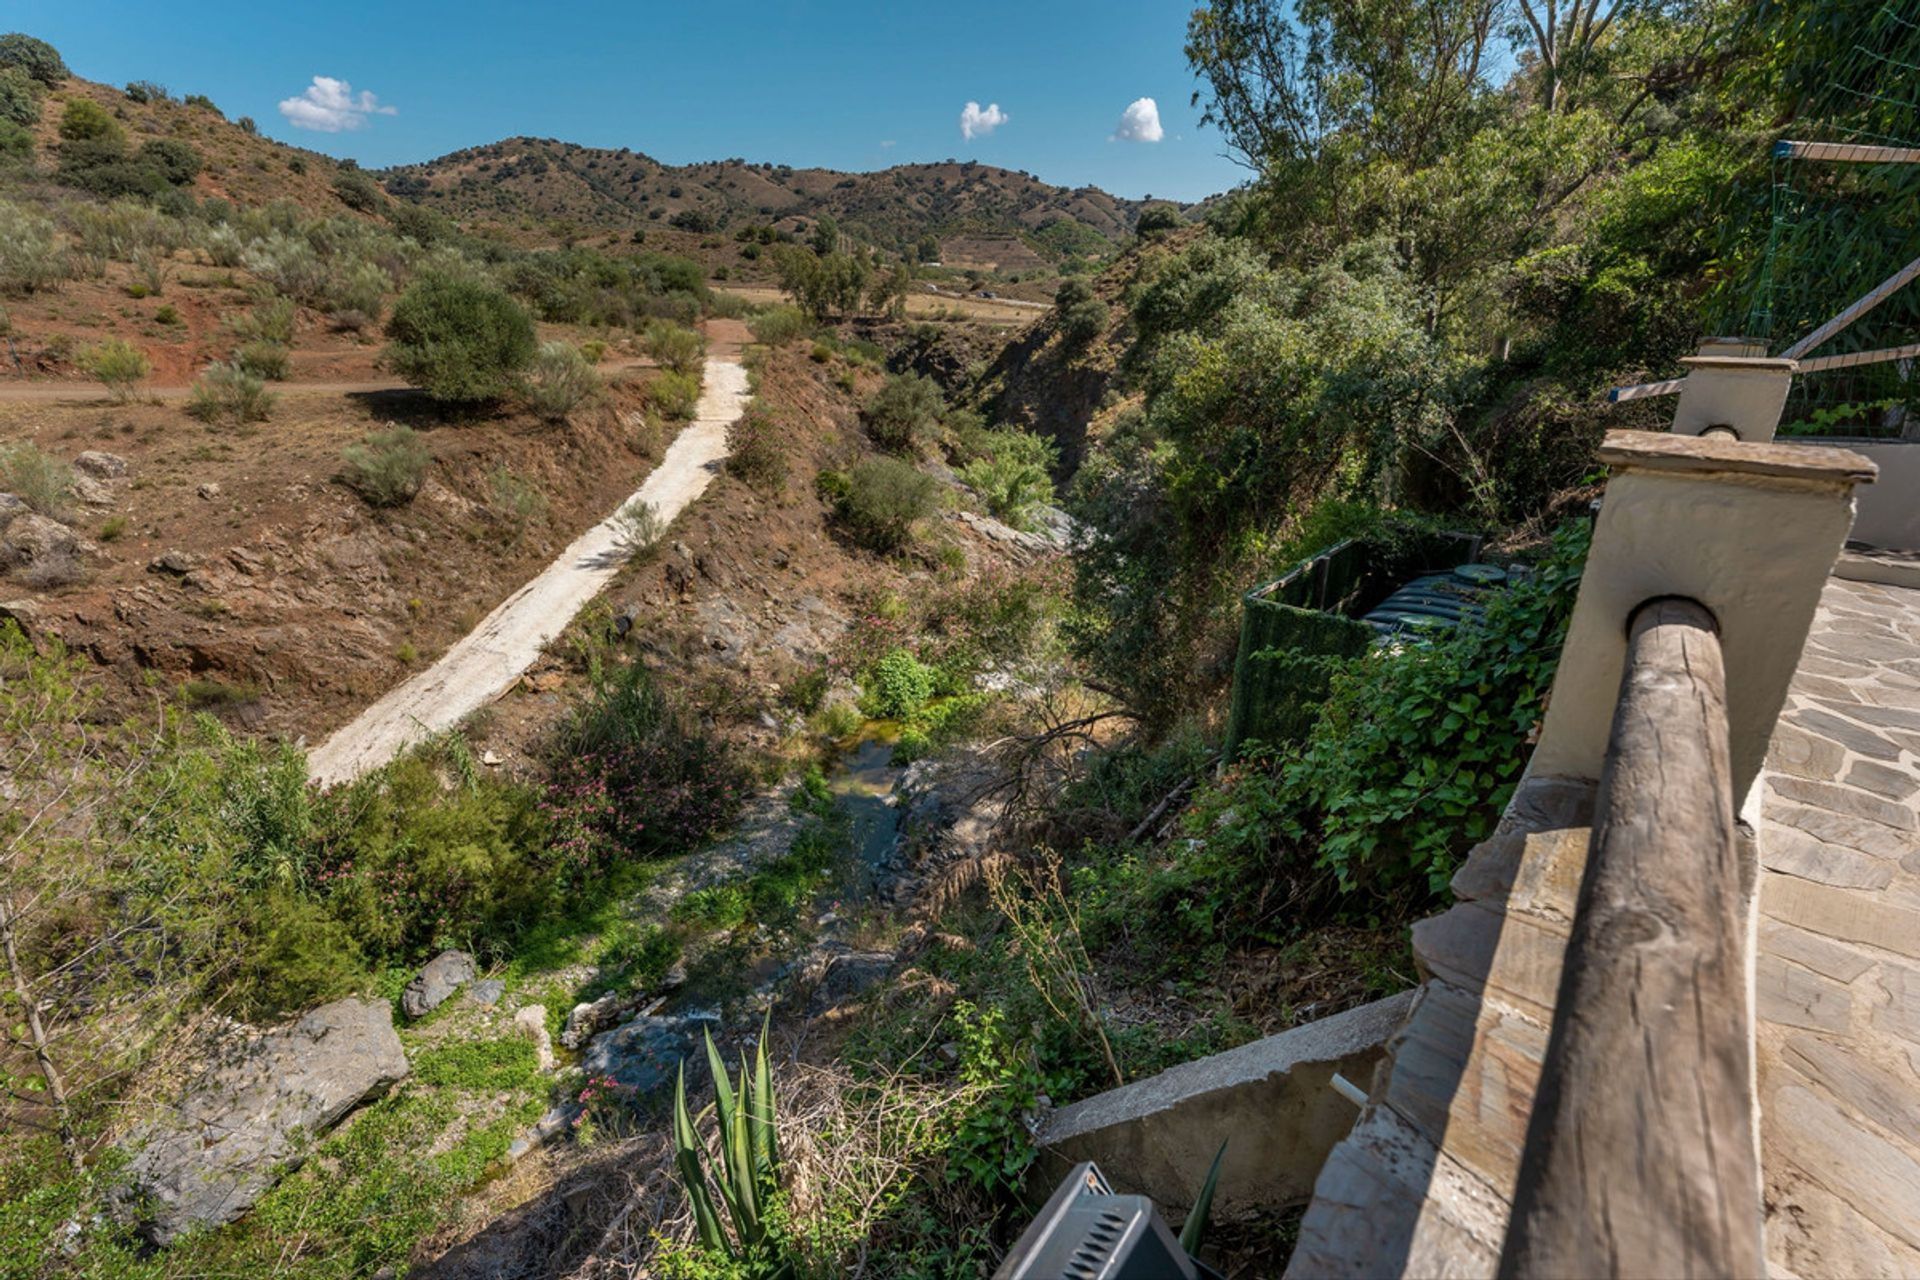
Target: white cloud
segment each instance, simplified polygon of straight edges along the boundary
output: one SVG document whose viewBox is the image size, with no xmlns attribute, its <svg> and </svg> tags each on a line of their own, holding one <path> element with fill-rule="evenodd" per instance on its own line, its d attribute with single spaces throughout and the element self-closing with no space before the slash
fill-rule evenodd
<svg viewBox="0 0 1920 1280">
<path fill-rule="evenodd" d="M 897 144 L 896 140 L 889 139 L 880 141 L 879 146 L 882 149 L 893 149 Z"/>
<path fill-rule="evenodd" d="M 1152 143 L 1160 142 L 1164 135 L 1156 102 L 1152 97 L 1141 97 L 1132 102 L 1123 112 L 1111 140 Z"/>
<path fill-rule="evenodd" d="M 996 129 L 1010 120 L 1010 115 L 1002 111 L 997 103 L 990 104 L 983 110 L 977 101 L 968 101 L 960 114 L 960 127 L 964 139 L 971 140 L 978 136 L 989 135 Z"/>
<path fill-rule="evenodd" d="M 316 75 L 301 95 L 280 101 L 278 109 L 292 127 L 330 133 L 355 130 L 365 127 L 372 115 L 397 115 L 397 108 L 379 104 L 375 94 L 366 90 L 355 95 L 348 81 Z"/>
</svg>

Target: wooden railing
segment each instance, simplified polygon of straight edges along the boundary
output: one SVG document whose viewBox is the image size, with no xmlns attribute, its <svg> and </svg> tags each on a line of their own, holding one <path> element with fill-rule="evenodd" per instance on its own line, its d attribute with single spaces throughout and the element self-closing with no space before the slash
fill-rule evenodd
<svg viewBox="0 0 1920 1280">
<path fill-rule="evenodd" d="M 1745 909 L 1754 873 L 1742 865 L 1732 797 L 1724 665 L 1714 617 L 1695 601 L 1666 598 L 1645 602 L 1630 619 L 1628 653 L 1598 797 L 1596 819 L 1539 1087 L 1535 1096 L 1500 1274 L 1515 1278 L 1756 1276 L 1762 1274 L 1761 1201 L 1755 1134 Z"/>
</svg>

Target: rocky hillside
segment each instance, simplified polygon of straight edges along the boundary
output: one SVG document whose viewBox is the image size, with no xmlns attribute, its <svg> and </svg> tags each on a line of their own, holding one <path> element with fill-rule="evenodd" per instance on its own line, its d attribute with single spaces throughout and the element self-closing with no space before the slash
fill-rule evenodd
<svg viewBox="0 0 1920 1280">
<path fill-rule="evenodd" d="M 978 238 L 1015 241 L 1037 260 L 1100 249 L 1126 238 L 1144 205 L 1091 187 L 1061 189 L 1026 173 L 970 162 L 905 165 L 874 173 L 850 173 L 730 159 L 675 167 L 629 149 L 595 149 L 547 139 L 514 138 L 382 172 L 387 190 L 477 223 L 493 222 L 508 230 L 567 222 L 580 232 L 639 230 L 698 229 L 769 223 L 793 230 L 827 213 L 847 229 L 883 247 L 906 253 L 929 233 L 967 256 L 978 256 Z"/>
</svg>

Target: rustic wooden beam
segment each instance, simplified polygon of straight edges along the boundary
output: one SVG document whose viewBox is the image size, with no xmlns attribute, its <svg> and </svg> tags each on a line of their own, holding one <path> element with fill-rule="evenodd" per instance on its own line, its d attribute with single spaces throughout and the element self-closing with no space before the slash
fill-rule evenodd
<svg viewBox="0 0 1920 1280">
<path fill-rule="evenodd" d="M 1752 883 L 1742 869 L 1731 787 L 1724 666 L 1714 617 L 1695 601 L 1664 597 L 1636 610 L 1598 801 L 1598 808 L 1543 1069 L 1530 1120 L 1500 1273 L 1504 1277 L 1742 1277 L 1763 1275 L 1760 1182 L 1755 1137 L 1745 908 Z"/>
</svg>

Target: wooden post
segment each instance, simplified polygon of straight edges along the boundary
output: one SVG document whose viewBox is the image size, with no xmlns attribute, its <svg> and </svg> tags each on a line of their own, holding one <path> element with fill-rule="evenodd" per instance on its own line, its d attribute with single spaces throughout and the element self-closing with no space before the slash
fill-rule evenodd
<svg viewBox="0 0 1920 1280">
<path fill-rule="evenodd" d="M 1530 1120 L 1500 1272 L 1503 1277 L 1743 1277 L 1763 1274 L 1760 1181 L 1755 1139 L 1745 910 L 1750 884 L 1740 864 L 1731 782 L 1724 666 L 1714 617 L 1695 601 L 1662 597 L 1636 609 L 1598 800 L 1598 810 L 1543 1071 Z"/>
</svg>

